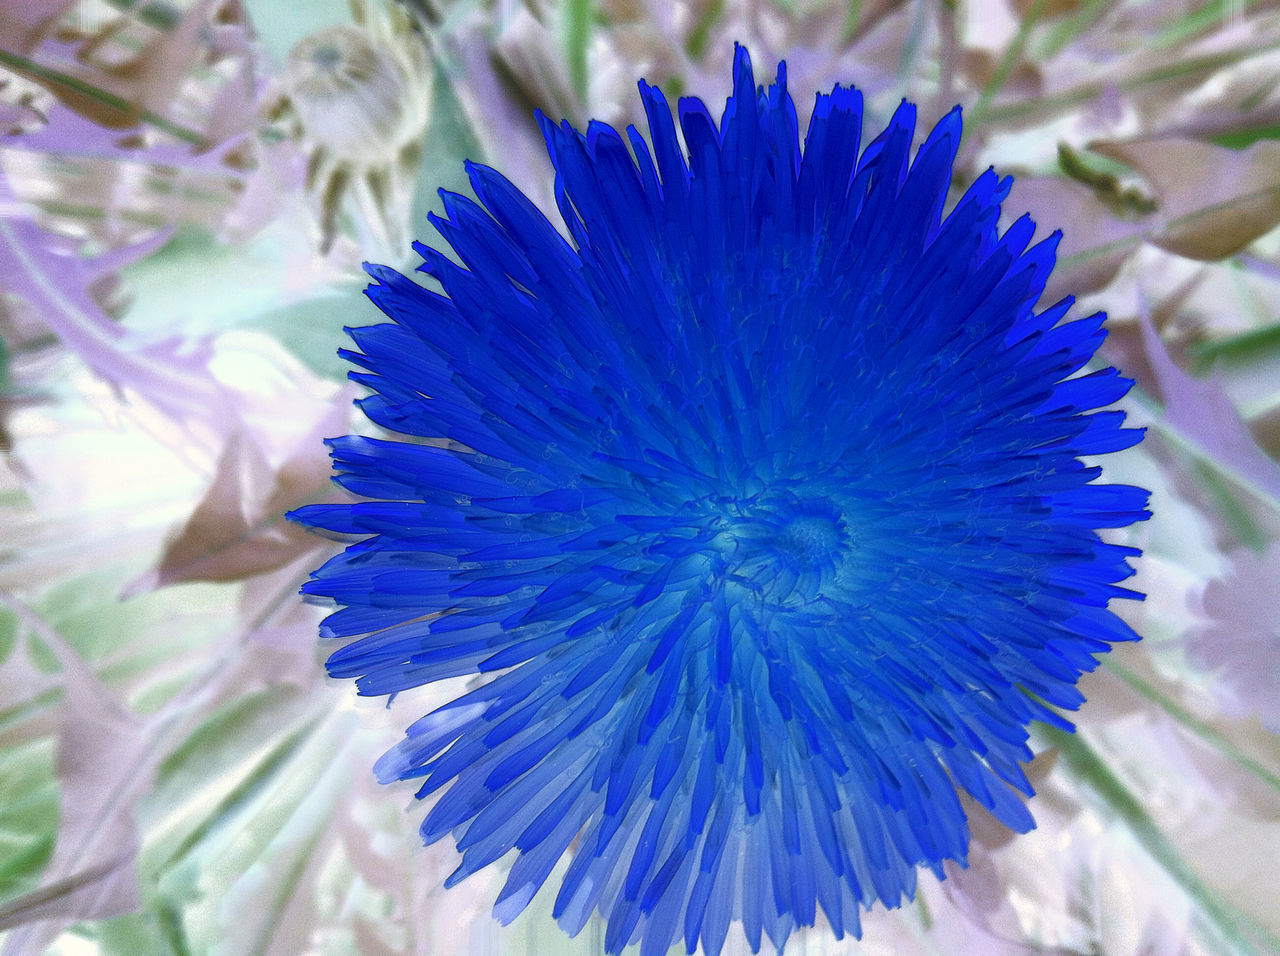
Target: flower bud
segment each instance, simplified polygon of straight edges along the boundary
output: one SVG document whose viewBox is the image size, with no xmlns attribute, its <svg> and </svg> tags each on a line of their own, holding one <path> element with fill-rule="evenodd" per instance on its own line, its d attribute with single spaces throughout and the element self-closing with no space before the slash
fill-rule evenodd
<svg viewBox="0 0 1280 956">
<path fill-rule="evenodd" d="M 381 43 L 357 26 L 344 25 L 326 29 L 303 40 L 291 51 L 284 78 L 285 87 L 307 140 L 330 153 L 333 159 L 357 165 L 372 165 L 393 161 L 403 146 L 423 136 L 430 98 L 431 76 L 422 44 L 412 37 L 400 37 L 399 44 Z"/>
</svg>

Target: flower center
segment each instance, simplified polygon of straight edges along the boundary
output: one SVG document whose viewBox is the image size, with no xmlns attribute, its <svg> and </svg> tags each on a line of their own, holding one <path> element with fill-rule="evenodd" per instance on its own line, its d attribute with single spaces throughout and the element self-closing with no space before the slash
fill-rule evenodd
<svg viewBox="0 0 1280 956">
<path fill-rule="evenodd" d="M 310 59 L 313 64 L 320 69 L 329 72 L 334 72 L 342 61 L 343 55 L 336 45 L 330 43 L 319 45 L 310 51 Z"/>
<path fill-rule="evenodd" d="M 833 562 L 843 542 L 843 526 L 838 516 L 834 518 L 823 515 L 802 514 L 792 519 L 785 527 L 776 545 L 780 553 L 788 556 L 798 567 L 816 570 Z"/>
<path fill-rule="evenodd" d="M 823 588 L 831 583 L 848 550 L 849 534 L 841 510 L 830 500 L 823 497 L 804 497 L 788 492 L 766 494 L 743 504 L 726 522 L 726 541 L 730 546 L 729 560 L 734 573 L 741 583 L 771 603 L 784 604 L 809 603 L 822 595 Z"/>
</svg>

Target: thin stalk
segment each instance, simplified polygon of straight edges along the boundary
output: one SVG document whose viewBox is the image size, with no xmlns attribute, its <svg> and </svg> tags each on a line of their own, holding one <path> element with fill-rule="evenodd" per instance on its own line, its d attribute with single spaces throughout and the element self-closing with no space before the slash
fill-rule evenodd
<svg viewBox="0 0 1280 956">
<path fill-rule="evenodd" d="M 1107 88 L 1112 86 L 1126 92 L 1142 86 L 1211 71 L 1236 63 L 1250 55 L 1274 51 L 1274 43 L 1261 43 L 1194 57 L 1177 58 L 1168 63 L 1153 67 L 1122 80 L 1111 78 L 1086 82 L 1047 96 L 987 108 L 983 117 L 986 122 L 1002 122 L 1051 113 L 1090 102 L 1098 97 Z"/>
<path fill-rule="evenodd" d="M 1258 0 L 1210 0 L 1176 21 L 1152 38 L 1151 42 L 1154 49 L 1168 49 L 1218 25 L 1224 26 L 1230 24 L 1234 18 L 1242 17 L 1248 8 L 1257 5 Z"/>
<path fill-rule="evenodd" d="M 1170 446 L 1205 464 L 1216 472 L 1228 478 L 1240 488 L 1246 490 L 1272 508 L 1280 511 L 1280 499 L 1270 490 L 1260 485 L 1258 481 L 1242 473 L 1230 464 L 1209 452 L 1196 440 L 1186 434 L 1163 418 L 1161 405 L 1142 388 L 1135 385 L 1129 393 L 1129 400 L 1143 409 L 1148 417 L 1148 426 L 1151 430 L 1159 432 L 1168 442 Z"/>
<path fill-rule="evenodd" d="M 1143 678 L 1108 656 L 1102 661 L 1105 667 L 1145 699 L 1158 707 L 1180 725 L 1204 742 L 1210 745 L 1248 772 L 1266 783 L 1274 789 L 1280 792 L 1280 777 L 1251 757 L 1244 753 L 1225 736 L 1200 720 Z"/>
<path fill-rule="evenodd" d="M 139 109 L 137 105 L 125 98 L 97 87 L 79 78 L 39 64 L 24 56 L 0 49 L 0 64 L 40 81 L 69 89 L 113 109 L 137 116 L 139 120 L 194 146 L 203 146 L 207 139 L 201 134 L 178 124 L 150 110 Z"/>
<path fill-rule="evenodd" d="M 1218 509 L 1228 527 L 1238 540 L 1256 554 L 1260 555 L 1265 552 L 1268 542 L 1267 537 L 1225 481 L 1204 460 L 1191 463 L 1197 482 Z"/>
<path fill-rule="evenodd" d="M 1215 340 L 1198 343 L 1189 349 L 1198 363 L 1206 366 L 1219 357 L 1231 357 L 1244 355 L 1264 349 L 1273 349 L 1280 345 L 1280 322 L 1251 329 Z"/>
<path fill-rule="evenodd" d="M 994 114 L 990 107 L 993 99 L 999 92 L 1014 68 L 1025 52 L 1031 31 L 1040 17 L 1045 0 L 1036 0 L 1021 21 L 1017 32 L 1004 51 L 990 79 L 983 90 L 977 102 L 970 112 L 969 122 L 975 125 Z"/>
<path fill-rule="evenodd" d="M 1077 11 L 1051 31 L 1043 42 L 1039 44 L 1036 53 L 1036 60 L 1047 60 L 1059 53 L 1083 32 L 1096 24 L 1107 0 L 1085 0 Z"/>
<path fill-rule="evenodd" d="M 587 103 L 589 79 L 587 73 L 593 14 L 593 0 L 565 0 L 563 9 L 564 23 L 564 50 L 569 70 L 572 87 L 580 105 L 585 107 Z"/>
<path fill-rule="evenodd" d="M 168 3 L 152 2 L 141 3 L 137 0 L 106 0 L 109 5 L 123 12 L 131 13 L 141 22 L 158 30 L 167 32 L 177 26 L 181 19 L 181 13 Z"/>
<path fill-rule="evenodd" d="M 1048 742 L 1058 748 L 1061 757 L 1077 779 L 1090 789 L 1117 816 L 1125 822 L 1144 849 L 1187 894 L 1224 940 L 1238 951 L 1259 954 L 1280 952 L 1280 938 L 1229 903 L 1201 881 L 1137 798 L 1111 770 L 1103 758 L 1080 736 L 1045 726 L 1043 732 Z"/>
</svg>

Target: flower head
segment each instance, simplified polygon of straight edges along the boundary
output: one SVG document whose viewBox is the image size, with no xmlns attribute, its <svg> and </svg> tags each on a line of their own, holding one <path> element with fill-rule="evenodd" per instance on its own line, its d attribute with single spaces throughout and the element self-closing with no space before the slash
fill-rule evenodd
<svg viewBox="0 0 1280 956">
<path fill-rule="evenodd" d="M 1034 226 L 1025 216 L 1000 235 L 996 224 L 1010 181 L 986 171 L 941 218 L 962 126 L 958 109 L 941 121 L 910 160 L 915 111 L 907 102 L 861 151 L 861 95 L 846 87 L 818 97 L 802 150 L 782 64 L 775 85 L 757 90 L 746 51 L 737 49 L 733 91 L 719 125 L 696 98 L 678 105 L 685 155 L 663 94 L 641 82 L 651 141 L 593 122 L 585 134 L 542 120 L 568 241 L 496 171 L 468 165 L 477 202 L 445 193 L 445 217 L 432 219 L 461 262 L 418 246 L 443 295 L 375 265 L 368 294 L 392 322 L 351 331 L 367 416 L 401 438 L 344 437 L 331 442 L 338 483 L 368 501 L 303 508 L 299 520 L 362 539 L 319 569 L 303 590 L 338 602 L 322 633 L 352 640 L 329 657 L 328 670 L 375 696 L 470 672 L 491 678 L 417 722 L 376 768 L 382 780 L 423 778 L 419 795 L 440 794 L 421 827 L 426 842 L 451 834 L 464 854 L 452 883 L 516 850 L 495 914 L 512 920 L 568 854 L 553 911 L 572 933 L 596 910 L 607 920 L 606 949 L 664 953 L 675 940 L 716 954 L 736 919 L 754 950 L 766 933 L 776 946 L 822 911 L 836 935 L 859 931 L 859 909 L 913 897 L 917 869 L 965 859 L 969 837 L 958 789 L 1016 830 L 1028 829 L 1028 721 L 1070 726 L 1058 711 L 1080 705 L 1076 681 L 1112 643 L 1136 636 L 1106 609 L 1136 550 L 1101 542 L 1095 530 L 1146 518 L 1143 489 L 1094 483 L 1100 470 L 1078 460 L 1139 441 L 1118 411 L 1089 412 L 1118 400 L 1130 385 L 1111 368 L 1078 374 L 1103 340 L 1102 316 L 1067 321 L 1068 300 L 1036 312 L 1058 236 L 1029 246 Z"/>
<path fill-rule="evenodd" d="M 319 204 L 322 251 L 328 251 L 336 235 L 338 214 L 345 201 L 354 206 L 356 225 L 365 240 L 395 256 L 405 241 L 410 227 L 406 211 L 430 115 L 433 69 L 426 44 L 408 13 L 397 4 L 352 5 L 357 22 L 326 28 L 301 40 L 290 52 L 271 115 L 292 115 L 307 153 L 307 187 Z"/>
</svg>

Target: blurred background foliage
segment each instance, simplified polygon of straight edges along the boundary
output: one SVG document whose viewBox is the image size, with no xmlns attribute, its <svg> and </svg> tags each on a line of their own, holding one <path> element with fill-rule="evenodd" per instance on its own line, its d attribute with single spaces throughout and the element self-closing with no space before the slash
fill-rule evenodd
<svg viewBox="0 0 1280 956">
<path fill-rule="evenodd" d="M 791 953 L 1280 953 L 1274 862 L 1280 855 L 1280 2 L 1089 0 L 308 0 L 2 0 L 0 25 L 0 953 L 599 953 L 599 927 L 565 939 L 542 900 L 505 929 L 487 915 L 500 875 L 479 874 L 447 893 L 440 886 L 457 862 L 450 847 L 419 848 L 409 786 L 375 787 L 369 766 L 407 722 L 465 686 L 465 678 L 383 702 L 360 700 L 324 679 L 314 609 L 296 589 L 332 545 L 283 523 L 284 510 L 333 495 L 322 439 L 358 428 L 338 349 L 343 326 L 377 321 L 363 296 L 362 258 L 407 266 L 441 187 L 465 192 L 464 157 L 492 163 L 550 211 L 551 180 L 532 115 L 637 123 L 636 79 L 715 103 L 728 94 L 732 42 L 747 44 L 762 75 L 784 57 L 803 126 L 815 91 L 850 82 L 864 90 L 873 127 L 905 96 L 920 105 L 922 130 L 959 102 L 967 120 L 956 191 L 990 164 L 1018 179 L 1006 209 L 1064 233 L 1046 304 L 1068 293 L 1111 315 L 1105 357 L 1139 382 L 1122 405 L 1149 440 L 1107 466 L 1109 478 L 1152 488 L 1154 520 L 1116 536 L 1145 549 L 1137 581 L 1149 600 L 1121 610 L 1146 640 L 1117 650 L 1087 679 L 1077 735 L 1037 729 L 1035 833 L 1015 840 L 974 809 L 971 866 L 923 883 L 915 905 L 868 917 L 863 941 L 833 941 L 824 926 L 792 939 Z"/>
</svg>

